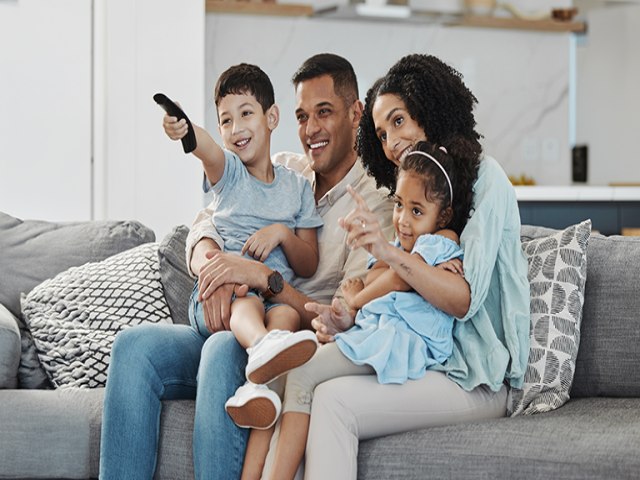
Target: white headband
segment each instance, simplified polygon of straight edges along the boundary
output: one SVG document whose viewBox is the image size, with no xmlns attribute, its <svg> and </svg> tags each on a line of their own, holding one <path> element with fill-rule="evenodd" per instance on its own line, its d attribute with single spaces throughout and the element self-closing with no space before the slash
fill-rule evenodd
<svg viewBox="0 0 640 480">
<path fill-rule="evenodd" d="M 453 205 L 453 193 L 452 184 L 449 176 L 442 165 L 431 155 L 420 150 L 414 150 L 407 155 L 419 154 L 431 160 L 437 165 L 444 175 L 448 183 L 449 188 L 450 192 L 450 204 Z"/>
</svg>

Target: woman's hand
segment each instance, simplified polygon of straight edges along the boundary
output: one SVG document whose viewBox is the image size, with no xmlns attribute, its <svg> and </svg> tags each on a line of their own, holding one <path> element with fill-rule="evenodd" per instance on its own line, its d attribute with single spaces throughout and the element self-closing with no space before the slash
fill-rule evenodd
<svg viewBox="0 0 640 480">
<path fill-rule="evenodd" d="M 316 331 L 317 339 L 322 343 L 326 343 L 334 341 L 334 335 L 344 331 L 351 327 L 354 323 L 355 315 L 355 311 L 348 309 L 339 298 L 333 298 L 331 305 L 327 305 L 316 303 L 305 303 L 305 309 L 318 315 L 310 322 L 312 326 Z"/>
<path fill-rule="evenodd" d="M 463 262 L 459 258 L 455 258 L 436 265 L 436 268 L 438 268 L 452 272 L 460 275 L 464 278 Z"/>
<path fill-rule="evenodd" d="M 347 237 L 347 243 L 351 249 L 363 247 L 378 260 L 385 260 L 387 252 L 392 248 L 383 234 L 377 217 L 368 207 L 364 198 L 360 195 L 349 185 L 347 188 L 356 203 L 356 207 L 345 217 L 339 220 L 340 226 L 348 232 Z"/>
</svg>

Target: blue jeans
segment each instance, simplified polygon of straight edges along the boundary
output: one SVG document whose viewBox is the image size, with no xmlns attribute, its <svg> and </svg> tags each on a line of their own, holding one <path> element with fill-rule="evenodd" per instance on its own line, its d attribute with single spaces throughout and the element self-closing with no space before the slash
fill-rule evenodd
<svg viewBox="0 0 640 480">
<path fill-rule="evenodd" d="M 100 479 L 152 479 L 156 468 L 162 400 L 181 399 L 196 399 L 193 439 L 193 459 L 195 479 L 231 479 L 240 478 L 249 430 L 237 428 L 223 407 L 226 401 L 245 380 L 246 352 L 238 343 L 231 332 L 220 332 L 205 338 L 192 327 L 181 325 L 145 324 L 123 331 L 117 335 L 112 351 L 104 402 L 101 438 Z"/>
</svg>

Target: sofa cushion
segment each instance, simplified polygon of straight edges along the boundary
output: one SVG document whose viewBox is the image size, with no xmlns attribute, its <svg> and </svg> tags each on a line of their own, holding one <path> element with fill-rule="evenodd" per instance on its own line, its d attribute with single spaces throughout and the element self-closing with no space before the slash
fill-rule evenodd
<svg viewBox="0 0 640 480">
<path fill-rule="evenodd" d="M 358 477 L 370 480 L 445 479 L 581 479 L 636 479 L 640 470 L 640 416 L 636 415 L 640 407 L 640 399 L 589 398 L 585 399 L 573 399 L 561 408 L 541 415 L 523 416 L 431 428 L 373 439 L 361 442 L 358 457 Z"/>
<path fill-rule="evenodd" d="M 4 306 L 0 305 L 0 389 L 12 389 L 17 387 L 17 375 L 20 358 L 21 347 L 20 334 L 18 327 L 17 320 Z"/>
<path fill-rule="evenodd" d="M 98 477 L 100 430 L 104 389 L 60 389 L 56 390 L 26 390 L 0 391 L 0 425 L 2 425 L 0 456 L 0 478 L 9 479 L 85 479 Z"/>
<path fill-rule="evenodd" d="M 531 313 L 529 358 L 522 389 L 510 389 L 508 401 L 508 414 L 512 415 L 540 413 L 555 409 L 563 405 L 569 398 L 569 393 L 573 379 L 580 340 L 580 329 L 587 272 L 587 249 L 592 223 L 588 220 L 547 236 L 523 241 L 522 247 L 528 260 L 528 279 L 530 283 L 530 305 Z"/>
<path fill-rule="evenodd" d="M 594 235 L 590 240 L 588 254 L 588 269 L 582 325 L 581 344 L 576 364 L 576 371 L 571 396 L 575 397 L 609 396 L 618 397 L 640 397 L 640 302 L 640 293 L 638 283 L 640 264 L 640 237 L 631 237 Z"/>
<path fill-rule="evenodd" d="M 68 223 L 61 223 L 33 220 L 21 220 L 0 211 L 0 302 L 19 320 L 22 346 L 22 350 L 18 372 L 18 380 L 21 388 L 43 388 L 50 387 L 50 382 L 39 363 L 30 333 L 22 321 L 20 309 L 20 293 L 27 293 L 34 287 L 45 280 L 72 266 L 82 265 L 87 262 L 98 261 L 135 246 L 156 240 L 153 231 L 136 221 L 96 221 Z"/>
<path fill-rule="evenodd" d="M 174 228 L 162 241 L 159 247 L 158 253 L 160 265 L 160 275 L 165 295 L 171 314 L 174 323 L 189 325 L 188 310 L 189 299 L 194 285 L 194 279 L 190 277 L 186 267 L 185 244 L 189 230 L 186 226 L 182 225 Z"/>
<path fill-rule="evenodd" d="M 41 363 L 55 386 L 60 387 L 96 387 L 105 385 L 112 344 L 116 334 L 124 328 L 146 322 L 172 321 L 160 280 L 157 243 L 149 243 L 134 248 L 99 262 L 90 263 L 77 267 L 73 267 L 36 287 L 23 299 L 22 306 L 24 317 L 32 333 Z"/>
</svg>

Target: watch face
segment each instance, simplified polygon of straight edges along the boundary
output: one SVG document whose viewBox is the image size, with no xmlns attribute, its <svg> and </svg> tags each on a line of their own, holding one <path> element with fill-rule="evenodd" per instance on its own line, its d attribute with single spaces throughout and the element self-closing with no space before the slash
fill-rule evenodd
<svg viewBox="0 0 640 480">
<path fill-rule="evenodd" d="M 277 295 L 283 290 L 284 286 L 284 281 L 282 275 L 277 271 L 273 271 L 268 278 L 268 287 L 270 291 L 273 295 Z"/>
</svg>

